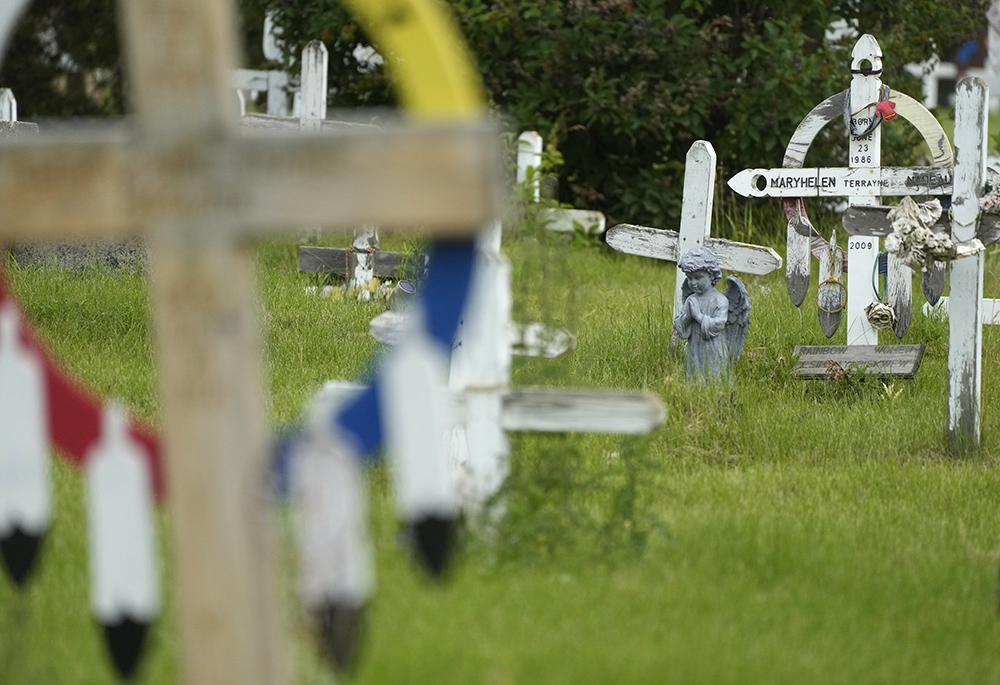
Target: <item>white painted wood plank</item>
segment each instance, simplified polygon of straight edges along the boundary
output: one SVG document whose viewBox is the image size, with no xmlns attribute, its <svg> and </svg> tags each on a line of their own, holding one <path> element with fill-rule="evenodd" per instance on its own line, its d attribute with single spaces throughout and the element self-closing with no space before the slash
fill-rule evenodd
<svg viewBox="0 0 1000 685">
<path fill-rule="evenodd" d="M 878 331 L 869 324 L 865 310 L 875 299 L 871 276 L 879 250 L 879 238 L 855 236 L 848 239 L 848 260 L 847 345 L 878 345 Z M 859 38 L 852 52 L 852 80 L 848 98 L 853 130 L 863 131 L 876 118 L 876 106 L 881 96 L 882 52 L 875 38 L 868 33 Z M 881 125 L 862 136 L 849 135 L 849 165 L 853 173 L 871 175 L 870 188 L 867 184 L 860 189 L 850 183 L 849 189 L 858 191 L 849 194 L 849 204 L 872 206 L 879 204 L 878 199 L 881 194 L 894 194 L 900 184 L 890 187 L 884 184 L 891 171 L 881 168 Z M 922 173 L 904 174 L 906 179 L 914 180 L 913 187 L 925 185 L 915 182 L 924 177 Z M 939 169 L 925 172 L 929 177 L 945 172 Z M 861 73 L 866 63 L 872 69 L 871 73 Z"/>
<path fill-rule="evenodd" d="M 964 453 L 979 449 L 981 393 L 983 268 L 985 256 L 980 252 L 975 256 L 951 262 L 950 277 L 948 415 L 947 430 L 949 446 Z M 982 80 L 974 78 L 962 79 L 956 89 L 955 126 L 955 185 L 952 202 L 952 232 L 954 240 L 963 242 L 974 239 L 979 211 L 978 199 L 982 195 L 985 175 L 988 88 Z"/>
<path fill-rule="evenodd" d="M 913 378 L 919 368 L 925 345 L 906 345 L 854 346 L 830 345 L 828 346 L 794 346 L 793 353 L 797 359 L 792 373 L 805 379 L 835 379 L 843 372 L 855 372 L 862 371 L 867 375 L 885 375 L 908 378 Z"/>
<path fill-rule="evenodd" d="M 983 325 L 1000 325 L 1000 299 L 983 298 L 981 303 L 980 316 L 980 320 Z M 922 310 L 924 315 L 930 318 L 944 320 L 949 318 L 949 296 L 942 296 L 934 306 L 925 302 Z"/>
<path fill-rule="evenodd" d="M 893 167 L 861 168 L 827 167 L 801 169 L 771 168 L 745 169 L 731 177 L 728 183 L 731 189 L 744 197 L 865 197 L 917 195 L 945 195 L 951 193 L 953 181 L 951 167 Z M 858 143 L 858 149 L 868 150 L 863 154 L 856 154 L 853 158 L 871 158 L 871 142 Z M 874 137 L 873 132 L 864 138 Z"/>
<path fill-rule="evenodd" d="M 495 132 L 490 126 L 403 125 L 379 130 L 363 128 L 317 136 L 246 138 L 233 152 L 232 176 L 227 180 L 219 179 L 219 192 L 208 194 L 204 184 L 182 183 L 173 172 L 179 163 L 197 167 L 205 161 L 189 150 L 192 158 L 168 152 L 139 157 L 129 152 L 126 131 L 121 129 L 83 140 L 5 143 L 0 160 L 0 206 L 4 207 L 0 235 L 5 240 L 120 238 L 135 235 L 146 222 L 157 223 L 188 211 L 181 208 L 228 201 L 237 218 L 236 229 L 248 235 L 264 235 L 279 230 L 295 231 L 301 225 L 317 224 L 348 229 L 365 222 L 376 223 L 381 230 L 412 230 L 415 225 L 432 225 L 444 235 L 466 235 L 502 212 L 504 200 L 501 189 Z"/>
<path fill-rule="evenodd" d="M 520 388 L 503 392 L 503 408 L 502 425 L 505 430 L 520 430 L 561 432 L 647 434 L 663 423 L 667 411 L 658 396 L 644 392 L 621 393 L 597 390 L 567 390 L 543 388 Z M 362 387 L 352 383 L 331 381 L 324 384 L 321 394 L 337 402 L 345 401 L 360 392 Z M 448 397 L 454 421 L 461 423 L 466 419 L 466 394 L 452 391 Z"/>
<path fill-rule="evenodd" d="M 326 117 L 327 105 L 328 52 L 326 47 L 320 40 L 312 40 L 303 48 L 302 55 L 301 87 L 302 101 L 300 116 L 300 127 L 303 132 L 314 132 L 320 130 L 323 121 Z"/>
<path fill-rule="evenodd" d="M 634 392 L 628 393 L 519 388 L 505 393 L 503 407 L 503 427 L 508 430 L 525 430 L 547 432 L 566 432 L 646 434 L 658 427 L 666 419 L 666 410 L 659 398 L 651 393 Z"/>
<path fill-rule="evenodd" d="M 620 224 L 607 231 L 607 244 L 617 251 L 628 254 L 675 262 L 679 261 L 679 236 L 677 232 L 629 224 Z M 772 248 L 722 239 L 707 237 L 703 244 L 711 249 L 717 256 L 723 269 L 757 275 L 765 275 L 781 268 L 783 259 Z"/>
<path fill-rule="evenodd" d="M 707 141 L 699 140 L 693 143 L 686 156 L 679 236 L 678 251 L 679 256 L 696 247 L 703 245 L 710 234 L 712 211 L 714 199 L 715 175 L 717 156 L 713 146 Z M 675 291 L 672 312 L 679 312 L 683 302 L 682 287 L 685 280 L 684 274 L 679 265 L 676 269 Z M 678 338 L 676 332 L 671 331 L 672 344 L 676 345 Z"/>
</svg>

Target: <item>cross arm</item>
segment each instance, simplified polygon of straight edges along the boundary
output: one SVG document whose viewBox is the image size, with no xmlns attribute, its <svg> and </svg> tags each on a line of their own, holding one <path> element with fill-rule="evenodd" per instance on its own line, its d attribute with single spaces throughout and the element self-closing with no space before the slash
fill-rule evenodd
<svg viewBox="0 0 1000 685">
<path fill-rule="evenodd" d="M 895 208 L 887 206 L 873 206 L 869 207 L 854 206 L 846 208 L 841 221 L 849 235 L 861 235 L 883 237 L 889 235 L 892 231 L 891 221 L 887 217 L 888 212 Z M 982 214 L 979 223 L 975 236 L 984 244 L 992 244 L 1000 242 L 1000 215 L 988 214 Z M 931 227 L 935 232 L 947 234 L 951 229 L 951 222 L 948 213 L 943 213 L 936 223 Z"/>
<path fill-rule="evenodd" d="M 679 248 L 679 233 L 672 231 L 636 225 L 621 224 L 609 230 L 607 234 L 607 244 L 616 250 L 623 253 L 676 262 L 680 259 Z M 704 243 L 717 257 L 723 269 L 747 274 L 765 275 L 782 267 L 782 259 L 772 248 L 716 238 L 707 238 Z"/>
<path fill-rule="evenodd" d="M 25 143 L 18 141 L 0 145 L 0 240 L 26 240 L 117 238 L 138 234 L 144 225 L 211 210 L 229 212 L 240 234 L 254 236 L 308 224 L 349 228 L 361 223 L 377 223 L 382 230 L 422 228 L 436 235 L 468 235 L 487 220 L 501 213 L 503 201 L 497 137 L 493 128 L 482 124 L 455 124 L 447 126 L 405 125 L 382 130 L 366 128 L 314 136 L 244 138 L 160 148 L 133 143 L 125 131 L 115 131 L 83 141 L 70 139 Z"/>
<path fill-rule="evenodd" d="M 735 192 L 746 197 L 838 197 L 928 195 L 946 195 L 952 192 L 953 171 L 951 167 L 885 167 L 863 168 L 831 167 L 803 169 L 794 168 L 744 169 L 729 179 L 728 185 Z"/>
</svg>

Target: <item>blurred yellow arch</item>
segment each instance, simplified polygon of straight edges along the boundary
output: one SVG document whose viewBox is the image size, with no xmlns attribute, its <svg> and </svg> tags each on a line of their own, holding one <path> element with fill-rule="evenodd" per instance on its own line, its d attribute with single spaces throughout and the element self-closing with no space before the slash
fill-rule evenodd
<svg viewBox="0 0 1000 685">
<path fill-rule="evenodd" d="M 467 121 L 483 116 L 485 99 L 482 86 L 464 42 L 446 5 L 439 0 L 344 0 L 346 6 L 358 20 L 387 61 L 396 83 L 396 92 L 404 108 L 414 118 L 432 121 Z"/>
</svg>

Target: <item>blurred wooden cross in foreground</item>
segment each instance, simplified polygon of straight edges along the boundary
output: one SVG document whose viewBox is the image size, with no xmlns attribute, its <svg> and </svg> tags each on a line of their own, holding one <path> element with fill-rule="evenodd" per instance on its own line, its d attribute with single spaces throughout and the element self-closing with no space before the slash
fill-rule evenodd
<svg viewBox="0 0 1000 685">
<path fill-rule="evenodd" d="M 231 89 L 231 70 L 235 63 L 235 25 L 229 0 L 145 0 L 121 4 L 135 122 L 129 129 L 54 141 L 5 143 L 0 150 L 0 241 L 99 239 L 142 235 L 149 241 L 172 521 L 175 538 L 186 683 L 276 683 L 284 679 L 265 500 L 262 495 L 266 440 L 249 238 L 279 229 L 312 224 L 349 227 L 372 222 L 384 229 L 421 226 L 438 236 L 467 235 L 499 211 L 495 136 L 485 125 L 411 126 L 343 135 L 270 139 L 239 139 L 236 124 L 238 106 Z"/>
</svg>

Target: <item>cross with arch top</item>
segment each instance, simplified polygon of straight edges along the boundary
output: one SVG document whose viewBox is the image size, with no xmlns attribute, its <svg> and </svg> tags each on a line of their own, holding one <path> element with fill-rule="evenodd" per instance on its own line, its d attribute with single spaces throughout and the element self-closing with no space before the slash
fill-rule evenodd
<svg viewBox="0 0 1000 685">
<path fill-rule="evenodd" d="M 104 239 L 141 235 L 148 241 L 163 405 L 163 429 L 180 590 L 179 609 L 186 681 L 194 683 L 276 683 L 285 679 L 265 501 L 261 494 L 267 447 L 250 245 L 252 238 L 305 225 L 351 228 L 362 223 L 378 224 L 382 231 L 423 226 L 423 232 L 439 237 L 468 237 L 502 209 L 496 131 L 477 116 L 442 123 L 429 120 L 372 130 L 278 139 L 240 137 L 230 79 L 237 55 L 232 3 L 228 0 L 145 0 L 119 3 L 133 109 L 130 125 L 101 133 L 49 139 L 5 141 L 0 147 L 0 241 Z M 0 37 L 17 18 L 0 11 Z"/>
</svg>

